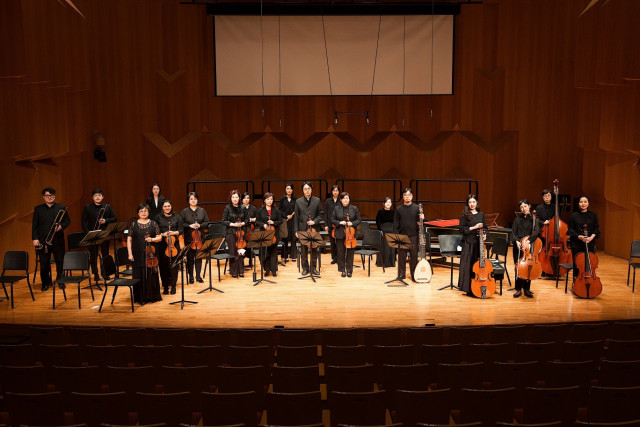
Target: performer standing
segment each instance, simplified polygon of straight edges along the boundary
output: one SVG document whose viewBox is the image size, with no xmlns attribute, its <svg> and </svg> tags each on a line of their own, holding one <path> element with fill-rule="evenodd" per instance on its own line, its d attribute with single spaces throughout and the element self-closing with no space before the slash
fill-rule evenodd
<svg viewBox="0 0 640 427">
<path fill-rule="evenodd" d="M 150 210 L 149 215 L 150 219 L 155 219 L 157 215 L 162 214 L 162 208 L 165 198 L 162 194 L 160 186 L 156 183 L 154 183 L 151 188 L 149 196 L 146 200 L 146 204 L 148 205 Z"/>
<path fill-rule="evenodd" d="M 225 207 L 222 218 L 222 223 L 227 227 L 225 239 L 227 244 L 229 254 L 235 257 L 229 260 L 230 265 L 229 270 L 233 278 L 244 277 L 244 256 L 246 249 L 242 248 L 238 248 L 238 237 L 243 237 L 243 228 L 246 224 L 245 211 L 240 204 L 240 196 L 238 190 L 231 190 L 230 195 L 229 204 Z"/>
<path fill-rule="evenodd" d="M 276 241 L 272 245 L 267 247 L 264 257 L 261 261 L 264 268 L 265 276 L 269 276 L 271 274 L 276 278 L 278 269 L 277 255 L 278 228 L 282 222 L 282 215 L 278 208 L 273 207 L 273 194 L 269 192 L 264 194 L 263 198 L 264 206 L 258 211 L 257 225 L 265 230 L 274 229 Z"/>
<path fill-rule="evenodd" d="M 587 243 L 590 253 L 596 253 L 596 244 L 595 240 L 600 236 L 598 217 L 596 213 L 588 210 L 589 206 L 589 198 L 585 195 L 579 196 L 579 210 L 572 213 L 569 220 L 568 229 L 567 233 L 570 237 L 570 244 L 573 256 L 573 262 L 574 266 L 573 273 L 575 278 L 579 275 L 579 270 L 575 262 L 576 253 L 585 252 L 585 243 Z M 584 226 L 586 225 L 588 236 L 584 236 Z"/>
<path fill-rule="evenodd" d="M 383 207 L 377 212 L 376 221 L 377 229 L 384 233 L 393 231 L 393 223 L 395 214 L 395 210 L 393 208 L 393 202 L 390 197 L 386 197 L 383 203 Z M 384 267 L 391 267 L 395 266 L 395 250 L 389 246 L 387 240 L 383 239 L 381 250 L 381 256 L 377 257 L 376 266 L 380 267 L 384 265 Z"/>
<path fill-rule="evenodd" d="M 170 289 L 171 294 L 175 294 L 178 273 L 181 268 L 177 265 L 173 268 L 170 267 L 176 254 L 181 247 L 179 235 L 183 235 L 184 231 L 182 217 L 174 212 L 171 201 L 165 199 L 162 207 L 163 213 L 159 215 L 155 218 L 163 238 L 158 246 L 160 274 L 163 288 L 163 294 L 168 294 Z M 168 247 L 168 241 L 170 237 L 172 240 L 172 244 L 175 248 L 174 255 Z"/>
<path fill-rule="evenodd" d="M 242 207 L 244 215 L 246 221 L 246 225 L 244 230 L 245 234 L 245 240 L 249 240 L 254 230 L 255 230 L 258 212 L 258 210 L 251 202 L 251 197 L 249 192 L 244 192 L 241 197 L 242 203 Z M 249 268 L 253 267 L 253 257 L 249 257 Z"/>
<path fill-rule="evenodd" d="M 350 195 L 346 192 L 342 192 L 339 196 L 340 204 L 335 206 L 332 215 L 332 224 L 335 225 L 335 239 L 337 248 L 337 257 L 338 271 L 340 271 L 342 277 L 352 277 L 355 248 L 346 248 L 345 243 L 346 236 L 345 231 L 346 227 L 352 227 L 354 232 L 361 223 L 360 213 L 357 207 L 350 204 Z"/>
<path fill-rule="evenodd" d="M 108 224 L 118 221 L 110 205 L 102 203 L 104 197 L 101 189 L 94 189 L 92 193 L 93 203 L 85 205 L 81 219 L 81 224 L 85 234 L 91 231 L 99 229 L 104 230 Z M 98 245 L 92 245 L 88 247 L 89 251 L 91 268 L 95 281 L 99 283 L 99 278 L 97 265 Z M 100 246 L 100 251 L 103 257 L 109 255 L 109 241 L 106 240 L 98 246 Z"/>
<path fill-rule="evenodd" d="M 141 280 L 140 284 L 134 287 L 134 301 L 143 305 L 148 302 L 154 302 L 163 300 L 161 299 L 157 265 L 151 267 L 148 262 L 154 249 L 153 245 L 161 240 L 161 236 L 157 223 L 149 218 L 149 206 L 145 204 L 140 204 L 137 209 L 138 213 L 138 219 L 130 226 L 127 240 L 127 244 L 129 259 L 132 263 L 133 271 L 132 278 Z"/>
<path fill-rule="evenodd" d="M 334 208 L 339 204 L 339 199 L 340 191 L 339 187 L 336 183 L 332 188 L 331 193 L 331 197 L 327 198 L 325 202 L 325 231 L 329 233 L 330 244 L 331 252 L 331 264 L 335 264 L 337 261 L 336 256 L 337 258 L 336 238 L 332 236 L 330 229 L 333 229 L 335 226 L 332 222 Z"/>
<path fill-rule="evenodd" d="M 293 185 L 288 182 L 285 186 L 285 193 L 279 202 L 278 206 L 283 216 L 283 218 L 287 223 L 287 237 L 283 239 L 283 250 L 282 257 L 286 262 L 288 258 L 295 260 L 296 258 L 296 241 L 293 220 L 295 210 L 296 196 L 293 195 Z M 290 243 L 290 248 L 287 247 Z"/>
<path fill-rule="evenodd" d="M 403 204 L 395 210 L 393 228 L 395 233 L 407 235 L 412 243 L 410 250 L 410 272 L 412 280 L 415 282 L 413 276 L 415 268 L 417 265 L 418 239 L 418 221 L 424 221 L 424 214 L 419 213 L 419 207 L 412 203 L 413 196 L 411 188 L 405 188 L 403 191 Z M 398 279 L 406 279 L 406 265 L 407 249 L 398 249 Z"/>
<path fill-rule="evenodd" d="M 551 205 L 552 197 L 552 192 L 548 189 L 544 189 L 542 192 L 543 202 L 536 207 L 535 212 L 538 219 L 544 224 L 548 224 L 551 219 L 555 216 L 555 206 Z"/>
<path fill-rule="evenodd" d="M 188 200 L 189 206 L 183 209 L 181 213 L 183 224 L 184 240 L 186 246 L 192 246 L 187 255 L 187 271 L 189 279 L 189 283 L 194 283 L 194 263 L 195 265 L 195 274 L 197 282 L 204 283 L 200 275 L 202 263 L 201 259 L 195 259 L 197 248 L 194 248 L 196 236 L 201 243 L 205 237 L 203 231 L 208 225 L 209 219 L 206 211 L 202 208 L 198 206 L 199 195 L 195 192 L 188 193 Z"/>
<path fill-rule="evenodd" d="M 41 290 L 45 291 L 52 286 L 52 282 L 50 260 L 51 252 L 53 254 L 56 265 L 56 280 L 62 276 L 63 272 L 63 261 L 65 250 L 65 242 L 63 230 L 70 224 L 70 219 L 65 206 L 55 202 L 56 192 L 54 188 L 47 187 L 42 190 L 44 203 L 35 207 L 32 220 L 32 243 L 36 249 L 36 251 L 40 264 L 40 276 L 42 284 Z"/>
<path fill-rule="evenodd" d="M 542 226 L 542 222 L 537 218 L 534 219 L 531 213 L 531 204 L 527 199 L 523 199 L 518 202 L 518 206 L 521 214 L 515 217 L 512 227 L 512 231 L 514 240 L 513 253 L 514 264 L 518 264 L 520 256 L 527 246 L 531 247 L 539 236 Z M 517 298 L 523 294 L 529 298 L 533 298 L 533 294 L 530 289 L 531 280 L 523 279 L 516 275 L 515 286 L 516 292 L 512 297 Z"/>
<path fill-rule="evenodd" d="M 294 231 L 296 232 L 296 238 L 299 238 L 297 231 L 306 231 L 310 228 L 317 227 L 317 223 L 322 219 L 323 213 L 322 205 L 320 199 L 312 195 L 312 184 L 309 182 L 305 182 L 302 187 L 304 196 L 296 200 L 295 209 Z M 302 276 L 309 275 L 309 265 L 314 275 L 320 275 L 316 268 L 318 253 L 318 248 L 311 248 L 310 264 L 307 256 L 310 248 L 302 244 L 301 249 L 301 254 Z"/>
<path fill-rule="evenodd" d="M 460 261 L 458 284 L 458 288 L 469 296 L 473 296 L 471 289 L 471 280 L 474 275 L 473 270 L 474 263 L 479 259 L 479 239 L 478 230 L 485 227 L 485 222 L 484 213 L 479 210 L 476 196 L 470 193 L 465 200 L 467 204 L 459 221 L 459 229 L 463 236 L 463 242 Z"/>
</svg>

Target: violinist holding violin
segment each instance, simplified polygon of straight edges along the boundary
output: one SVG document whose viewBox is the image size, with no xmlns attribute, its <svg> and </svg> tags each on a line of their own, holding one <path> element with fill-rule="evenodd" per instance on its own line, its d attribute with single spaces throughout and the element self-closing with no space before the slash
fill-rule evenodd
<svg viewBox="0 0 640 427">
<path fill-rule="evenodd" d="M 160 274 L 163 288 L 163 295 L 169 294 L 169 287 L 171 295 L 176 293 L 176 285 L 179 268 L 177 264 L 172 270 L 171 265 L 181 246 L 180 241 L 183 241 L 183 224 L 182 217 L 174 212 L 171 201 L 165 199 L 162 205 L 162 213 L 156 216 L 155 220 L 163 237 L 158 246 Z"/>
<path fill-rule="evenodd" d="M 258 214 L 258 209 L 253 205 L 251 200 L 251 196 L 249 192 L 244 192 L 241 196 L 242 204 L 242 208 L 246 219 L 246 223 L 244 231 L 244 240 L 248 241 L 256 227 L 257 216 Z M 253 266 L 252 261 L 252 257 L 249 257 L 249 265 L 250 269 Z"/>
<path fill-rule="evenodd" d="M 513 223 L 512 230 L 514 240 L 513 253 L 514 264 L 518 265 L 525 251 L 535 250 L 535 243 L 539 236 L 542 229 L 542 221 L 532 215 L 531 208 L 531 204 L 527 199 L 523 199 L 518 202 L 520 212 L 516 217 Z M 524 279 L 516 275 L 515 286 L 516 293 L 512 297 L 517 298 L 523 294 L 529 298 L 533 298 L 533 294 L 530 289 L 531 283 L 531 279 Z"/>
<path fill-rule="evenodd" d="M 162 238 L 157 223 L 149 218 L 149 206 L 145 203 L 138 205 L 138 219 L 132 223 L 129 229 L 127 240 L 128 255 L 133 267 L 133 279 L 140 279 L 140 284 L 134 287 L 134 301 L 143 305 L 148 302 L 162 301 L 158 277 L 157 260 L 154 268 L 152 259 L 156 257 L 155 243 L 159 242 Z"/>
<path fill-rule="evenodd" d="M 272 245 L 267 247 L 262 261 L 265 276 L 269 276 L 271 274 L 275 277 L 277 276 L 278 266 L 277 257 L 278 247 L 277 243 L 278 239 L 278 229 L 283 220 L 280 210 L 273 205 L 273 194 L 269 192 L 264 194 L 263 199 L 264 205 L 258 212 L 256 225 L 264 230 L 275 229 L 274 241 Z"/>
<path fill-rule="evenodd" d="M 312 183 L 307 181 L 303 184 L 302 189 L 304 195 L 296 200 L 293 223 L 296 234 L 296 238 L 298 238 L 297 231 L 307 231 L 311 229 L 318 231 L 318 222 L 322 219 L 323 215 L 322 203 L 318 197 L 312 196 Z M 320 275 L 316 267 L 318 256 L 318 247 L 312 247 L 310 248 L 305 245 L 301 245 L 301 257 L 302 275 L 305 276 L 309 274 L 309 266 L 314 275 Z M 308 254 L 310 250 L 310 262 L 309 264 Z"/>
<path fill-rule="evenodd" d="M 339 196 L 340 203 L 334 207 L 331 221 L 335 228 L 335 238 L 336 244 L 338 269 L 341 273 L 341 277 L 352 277 L 355 248 L 356 247 L 348 243 L 355 240 L 355 231 L 361 222 L 361 218 L 358 208 L 350 203 L 350 197 L 348 192 L 342 192 Z"/>
<path fill-rule="evenodd" d="M 585 195 L 581 195 L 578 204 L 579 210 L 572 213 L 569 219 L 568 230 L 567 234 L 570 236 L 570 245 L 573 256 L 574 272 L 573 277 L 578 277 L 579 270 L 575 260 L 577 253 L 585 253 L 585 243 L 587 244 L 590 253 L 595 254 L 596 250 L 596 244 L 595 239 L 599 238 L 600 233 L 599 228 L 598 215 L 594 212 L 588 210 L 589 206 L 589 198 Z M 584 235 L 585 225 L 587 232 L 587 236 Z"/>
<path fill-rule="evenodd" d="M 229 259 L 229 269 L 230 273 L 233 278 L 244 277 L 244 256 L 246 249 L 246 242 L 244 239 L 244 228 L 247 222 L 245 215 L 246 209 L 243 209 L 240 204 L 240 194 L 238 190 L 231 190 L 230 195 L 229 204 L 225 207 L 222 218 L 222 223 L 227 227 L 225 238 L 227 245 L 229 254 L 235 258 Z"/>
<path fill-rule="evenodd" d="M 202 264 L 202 259 L 195 259 L 196 251 L 200 248 L 205 237 L 204 230 L 208 226 L 209 220 L 207 213 L 204 209 L 198 206 L 199 195 L 195 192 L 190 192 L 187 198 L 189 206 L 182 210 L 181 215 L 183 223 L 183 228 L 185 245 L 191 247 L 187 254 L 187 269 L 188 279 L 190 284 L 194 283 L 194 263 L 196 272 L 195 277 L 198 282 L 203 283 L 200 273 Z"/>
</svg>

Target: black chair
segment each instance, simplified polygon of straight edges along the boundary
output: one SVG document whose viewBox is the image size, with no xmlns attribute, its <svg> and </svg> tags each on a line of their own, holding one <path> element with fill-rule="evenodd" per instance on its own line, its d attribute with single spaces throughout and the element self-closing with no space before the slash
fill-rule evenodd
<svg viewBox="0 0 640 427">
<path fill-rule="evenodd" d="M 25 251 L 7 251 L 4 256 L 2 277 L 0 275 L 0 282 L 2 284 L 5 295 L 5 297 L 11 301 L 11 308 L 14 309 L 14 297 L 13 288 L 15 283 L 26 278 L 33 302 L 35 299 L 30 282 L 28 269 L 29 261 L 28 253 Z M 18 275 L 14 276 L 10 275 L 6 275 L 7 270 L 12 271 L 24 271 L 25 275 Z M 6 290 L 5 283 L 10 284 L 10 290 L 11 296 L 8 295 Z"/>
<path fill-rule="evenodd" d="M 500 296 L 503 292 L 503 288 L 502 284 L 504 275 L 506 274 L 510 289 L 512 286 L 510 276 L 506 265 L 509 247 L 509 243 L 507 239 L 501 236 L 494 238 L 491 248 L 491 256 L 490 260 L 494 269 L 494 277 L 500 281 Z"/>
<path fill-rule="evenodd" d="M 371 260 L 374 255 L 380 254 L 380 250 L 382 243 L 382 232 L 378 230 L 367 229 L 365 233 L 362 241 L 362 245 L 361 249 L 355 251 L 354 255 L 360 255 L 363 269 L 365 264 L 365 257 L 368 257 L 368 276 L 370 276 L 370 268 Z M 382 266 L 383 272 L 385 271 L 384 262 Z"/>
<path fill-rule="evenodd" d="M 120 275 L 127 276 L 132 276 L 133 272 L 130 266 L 131 262 L 128 257 L 128 251 L 127 247 L 121 247 L 116 250 L 115 258 L 116 258 L 117 269 Z M 125 270 L 119 270 L 123 267 L 125 267 Z"/>
<path fill-rule="evenodd" d="M 123 287 L 129 288 L 131 303 L 131 309 L 134 313 L 134 302 L 133 287 L 140 283 L 140 279 L 134 279 L 120 278 L 118 270 L 112 256 L 109 255 L 101 259 L 101 269 L 104 281 L 105 288 L 102 300 L 98 311 L 101 312 L 109 287 L 114 287 L 111 303 L 113 305 L 118 288 Z M 108 282 L 111 276 L 115 276 L 114 279 Z"/>
<path fill-rule="evenodd" d="M 630 271 L 633 267 L 633 283 L 632 292 L 635 292 L 635 285 L 636 269 L 640 267 L 640 262 L 633 262 L 633 258 L 640 258 L 640 240 L 634 240 L 632 243 L 631 248 L 628 267 L 627 284 L 628 287 L 629 285 Z"/>
<path fill-rule="evenodd" d="M 223 273 L 225 276 L 227 268 L 229 259 L 235 258 L 234 256 L 228 253 L 228 247 L 226 241 L 224 241 L 219 249 L 216 253 L 211 253 L 211 259 L 215 259 L 217 263 L 218 277 L 219 281 L 221 281 L 220 267 L 220 263 L 223 259 L 225 263 Z M 224 234 L 221 235 L 224 236 Z"/>
<path fill-rule="evenodd" d="M 568 291 L 568 285 L 569 273 L 573 274 L 573 263 L 560 263 L 558 267 L 567 269 L 567 273 L 565 275 L 565 295 Z M 559 273 L 556 277 L 556 288 L 559 288 L 558 287 L 560 275 Z"/>
<path fill-rule="evenodd" d="M 67 236 L 67 246 L 69 251 L 80 249 L 84 250 L 84 248 L 79 245 L 83 238 L 84 238 L 85 234 L 84 232 L 72 232 L 74 233 L 69 233 Z"/>
<path fill-rule="evenodd" d="M 89 273 L 89 255 L 85 252 L 67 252 L 64 257 L 63 264 L 64 276 L 54 281 L 54 285 L 59 285 L 62 290 L 65 302 L 67 300 L 66 293 L 66 284 L 76 284 L 78 291 L 78 308 L 81 309 L 81 283 L 85 280 L 89 279 L 89 287 L 93 301 L 94 300 L 93 287 Z M 53 286 L 52 296 L 53 294 L 52 305 L 54 310 L 56 307 L 55 302 L 56 286 Z M 77 276 L 71 275 L 73 271 L 79 271 L 81 275 Z M 95 285 L 99 288 L 99 285 Z"/>
<path fill-rule="evenodd" d="M 439 289 L 440 290 L 451 288 L 449 289 L 457 288 L 453 283 L 453 261 L 455 257 L 460 257 L 462 251 L 457 249 L 462 245 L 462 235 L 456 234 L 443 234 L 438 237 L 440 254 L 445 260 L 449 257 L 451 258 L 450 267 L 450 285 L 445 286 Z"/>
</svg>

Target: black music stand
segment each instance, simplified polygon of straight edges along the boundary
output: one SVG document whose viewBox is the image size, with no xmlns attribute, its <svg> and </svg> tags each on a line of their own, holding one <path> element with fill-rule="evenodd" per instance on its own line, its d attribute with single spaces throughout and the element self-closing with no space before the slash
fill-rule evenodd
<svg viewBox="0 0 640 427">
<path fill-rule="evenodd" d="M 288 238 L 288 227 L 286 219 L 283 219 L 282 223 L 280 225 L 277 230 L 278 236 L 280 240 L 281 241 Z M 278 263 L 279 265 L 286 266 L 286 263 L 279 260 Z M 283 242 L 283 249 L 286 253 L 287 250 Z M 276 244 L 277 246 L 277 241 Z"/>
<path fill-rule="evenodd" d="M 406 235 L 394 233 L 387 233 L 385 237 L 389 247 L 398 250 L 407 250 L 411 248 L 412 244 L 408 236 Z M 394 279 L 384 283 L 389 287 L 405 287 L 410 285 L 398 276 Z M 400 282 L 400 284 L 392 284 L 395 282 Z"/>
<path fill-rule="evenodd" d="M 216 237 L 209 240 L 204 241 L 202 246 L 196 253 L 194 259 L 206 259 L 209 267 L 209 286 L 201 291 L 197 292 L 198 295 L 207 291 L 216 291 L 220 293 L 225 293 L 221 290 L 212 286 L 211 269 L 211 253 L 217 252 L 225 239 L 222 237 Z"/>
<path fill-rule="evenodd" d="M 263 264 L 264 260 L 263 255 L 263 249 L 274 244 L 273 239 L 275 235 L 275 230 L 263 230 L 261 231 L 254 231 L 247 243 L 247 248 L 252 250 L 255 248 L 259 248 L 259 253 L 261 269 L 260 279 L 257 279 L 256 267 L 256 263 L 254 260 L 253 267 L 254 269 L 253 274 L 254 286 L 256 286 L 263 281 L 271 283 L 277 283 L 275 282 L 264 278 L 264 271 Z"/>
<path fill-rule="evenodd" d="M 115 256 L 116 252 L 116 243 L 117 239 L 128 227 L 128 222 L 115 222 L 108 225 L 104 230 L 104 231 L 108 233 L 106 237 L 108 239 L 112 239 L 113 242 L 114 258 L 118 258 Z"/>
<path fill-rule="evenodd" d="M 93 230 L 88 232 L 79 243 L 78 246 L 84 248 L 88 248 L 88 247 L 102 244 L 105 241 L 109 239 L 108 234 L 105 230 L 101 230 Z M 96 253 L 98 257 L 102 260 L 101 251 L 97 249 Z M 102 290 L 98 282 L 96 282 L 96 286 L 98 290 Z M 91 284 L 91 274 L 89 274 L 89 281 Z M 88 273 L 92 273 L 89 270 Z"/>
<path fill-rule="evenodd" d="M 314 244 L 319 248 L 320 245 L 324 244 L 324 240 L 318 231 L 297 231 L 298 239 L 301 245 L 307 246 L 310 249 Z M 302 279 L 311 278 L 314 283 L 316 278 L 321 278 L 321 275 L 313 275 L 313 268 L 311 268 L 311 259 L 312 255 L 309 249 L 309 262 L 310 266 L 308 275 L 297 278 Z M 319 256 L 319 252 L 315 255 Z M 302 257 L 302 254 L 299 255 Z"/>
<path fill-rule="evenodd" d="M 181 271 L 181 298 L 180 300 L 169 303 L 171 305 L 181 303 L 181 311 L 184 307 L 184 303 L 195 304 L 199 303 L 194 301 L 185 300 L 184 293 L 184 276 L 183 269 L 186 255 L 189 249 L 189 246 L 185 246 L 179 250 L 178 254 L 174 258 L 173 256 L 173 261 L 170 266 L 170 271 L 177 266 L 180 265 Z"/>
</svg>

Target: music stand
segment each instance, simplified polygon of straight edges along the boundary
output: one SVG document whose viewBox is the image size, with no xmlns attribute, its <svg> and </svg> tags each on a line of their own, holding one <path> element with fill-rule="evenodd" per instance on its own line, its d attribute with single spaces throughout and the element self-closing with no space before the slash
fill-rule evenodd
<svg viewBox="0 0 640 427">
<path fill-rule="evenodd" d="M 264 278 L 263 257 L 263 249 L 274 244 L 273 239 L 275 235 L 275 230 L 263 230 L 261 231 L 254 231 L 247 243 L 247 248 L 252 249 L 259 248 L 259 253 L 261 268 L 260 279 L 257 279 L 256 266 L 256 262 L 253 263 L 254 270 L 253 274 L 254 286 L 258 285 L 260 282 L 265 281 L 271 283 L 277 283 L 275 282 Z"/>
<path fill-rule="evenodd" d="M 181 271 L 182 271 L 185 258 L 190 246 L 185 246 L 179 250 L 178 254 L 174 258 L 173 256 L 173 261 L 170 266 L 170 272 L 174 268 L 180 264 Z M 181 311 L 184 307 L 184 304 L 186 303 L 195 304 L 199 303 L 194 301 L 185 300 L 184 295 L 184 277 L 182 273 L 181 288 L 181 299 L 177 301 L 171 302 L 170 305 L 181 303 Z"/>
<path fill-rule="evenodd" d="M 412 244 L 408 236 L 406 235 L 394 233 L 387 233 L 385 237 L 390 248 L 398 250 L 407 250 L 411 248 Z M 410 285 L 402 279 L 398 275 L 398 277 L 392 280 L 385 282 L 388 287 L 404 287 Z M 402 284 L 393 284 L 393 282 L 399 282 Z"/>
<path fill-rule="evenodd" d="M 212 286 L 211 269 L 211 252 L 217 252 L 224 241 L 224 237 L 216 237 L 209 240 L 204 241 L 201 248 L 196 252 L 194 259 L 203 259 L 207 258 L 207 262 L 209 266 L 209 286 L 201 291 L 197 292 L 198 295 L 207 291 L 216 291 L 220 293 L 225 293 L 221 290 Z"/>
<path fill-rule="evenodd" d="M 281 241 L 288 238 L 288 227 L 286 219 L 284 219 L 280 225 L 277 230 L 278 236 L 280 240 Z M 279 265 L 286 266 L 286 263 L 279 260 L 278 263 Z M 286 254 L 287 250 L 285 246 L 284 248 L 284 242 L 283 245 L 283 250 Z M 285 259 L 286 261 L 286 256 Z"/>
<path fill-rule="evenodd" d="M 85 248 L 101 244 L 108 239 L 108 233 L 106 233 L 106 230 L 92 230 L 87 233 L 83 238 L 77 246 Z M 96 253 L 100 260 L 102 259 L 100 250 L 97 250 Z M 102 290 L 98 282 L 96 282 L 96 286 L 98 290 Z M 89 281 L 91 284 L 91 274 L 89 274 Z"/>
<path fill-rule="evenodd" d="M 297 231 L 298 239 L 300 242 L 300 244 L 306 246 L 310 248 L 315 244 L 317 246 L 324 244 L 324 240 L 321 236 L 319 232 L 313 231 Z M 321 278 L 321 275 L 313 275 L 313 269 L 310 264 L 309 274 L 305 276 L 300 277 L 297 279 L 302 279 L 311 278 L 314 283 L 316 278 Z M 309 264 L 311 259 L 312 254 L 310 254 Z M 300 253 L 300 257 L 302 256 Z"/>
<path fill-rule="evenodd" d="M 128 228 L 128 222 L 115 222 L 110 224 L 106 227 L 104 231 L 108 233 L 106 237 L 113 240 L 114 256 L 116 252 L 116 243 L 118 235 L 123 234 L 124 230 Z"/>
</svg>

